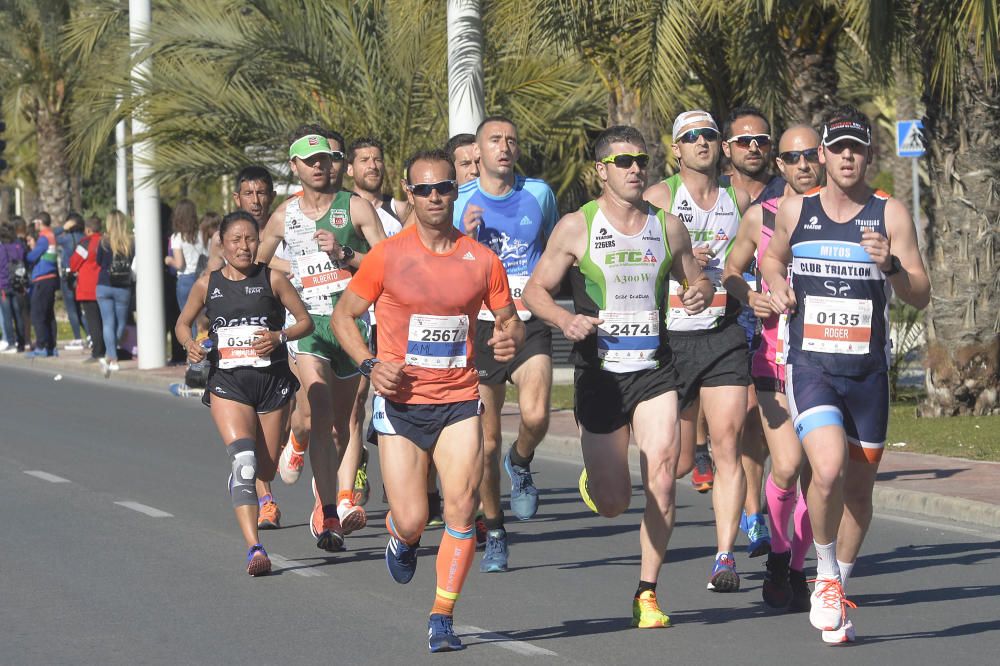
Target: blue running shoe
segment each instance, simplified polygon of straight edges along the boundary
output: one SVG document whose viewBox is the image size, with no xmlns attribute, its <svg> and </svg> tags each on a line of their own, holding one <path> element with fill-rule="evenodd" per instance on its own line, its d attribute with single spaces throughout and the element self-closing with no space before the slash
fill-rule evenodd
<svg viewBox="0 0 1000 666">
<path fill-rule="evenodd" d="M 488 530 L 484 554 L 481 562 L 480 569 L 481 573 L 504 572 L 508 570 L 508 555 L 507 532 L 502 528 L 494 530 Z"/>
<path fill-rule="evenodd" d="M 428 646 L 431 653 L 454 651 L 463 650 L 465 647 L 458 636 L 454 633 L 452 616 L 441 614 L 431 614 L 428 623 Z"/>
<path fill-rule="evenodd" d="M 747 524 L 748 526 L 746 531 L 748 540 L 747 552 L 749 557 L 753 558 L 765 555 L 771 552 L 771 541 L 769 531 L 765 520 L 763 514 L 758 513 L 747 517 Z"/>
<path fill-rule="evenodd" d="M 247 556 L 247 573 L 254 577 L 264 575 L 271 571 L 271 562 L 263 546 L 259 543 L 252 546 L 249 550 Z"/>
<path fill-rule="evenodd" d="M 390 535 L 385 554 L 385 559 L 388 570 L 393 579 L 398 583 L 403 584 L 409 583 L 415 572 L 417 561 L 417 551 L 419 547 L 419 542 L 411 546 Z"/>
<path fill-rule="evenodd" d="M 511 480 L 510 506 L 512 511 L 519 520 L 526 520 L 532 518 L 537 513 L 538 503 L 538 492 L 533 482 L 530 469 L 512 464 L 509 450 L 503 461 L 504 467 Z"/>
<path fill-rule="evenodd" d="M 723 553 L 716 558 L 706 589 L 718 592 L 734 592 L 739 590 L 740 584 L 740 580 L 735 568 L 735 560 L 732 553 Z"/>
</svg>

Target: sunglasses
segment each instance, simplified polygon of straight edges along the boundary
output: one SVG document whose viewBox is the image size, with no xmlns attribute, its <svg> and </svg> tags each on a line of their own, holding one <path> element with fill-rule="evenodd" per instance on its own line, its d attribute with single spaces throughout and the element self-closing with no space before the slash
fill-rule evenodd
<svg viewBox="0 0 1000 666">
<path fill-rule="evenodd" d="M 777 157 L 787 164 L 794 164 L 798 163 L 801 157 L 805 158 L 807 162 L 818 163 L 818 148 L 811 148 L 811 149 L 791 151 L 786 151 L 779 154 Z"/>
<path fill-rule="evenodd" d="M 345 153 L 341 151 L 331 150 L 330 155 L 332 161 L 339 162 L 345 160 Z"/>
<path fill-rule="evenodd" d="M 689 130 L 683 133 L 678 139 L 681 143 L 693 144 L 696 143 L 699 137 L 704 137 L 706 141 L 712 142 L 718 140 L 720 136 L 719 131 L 713 128 L 707 127 L 703 128 L 698 128 Z"/>
<path fill-rule="evenodd" d="M 446 180 L 434 183 L 411 184 L 407 185 L 407 189 L 415 196 L 425 198 L 431 196 L 432 191 L 436 191 L 439 194 L 444 196 L 454 192 L 457 188 L 457 182 L 453 180 Z"/>
<path fill-rule="evenodd" d="M 759 148 L 770 145 L 771 141 L 771 137 L 766 134 L 743 134 L 734 136 L 726 141 L 731 144 L 735 143 L 742 148 L 749 148 L 755 142 Z"/>
<path fill-rule="evenodd" d="M 640 169 L 645 169 L 649 161 L 649 155 L 644 153 L 622 153 L 608 156 L 600 160 L 601 163 L 608 164 L 612 163 L 617 167 L 623 169 L 629 169 L 634 163 L 638 164 Z"/>
</svg>

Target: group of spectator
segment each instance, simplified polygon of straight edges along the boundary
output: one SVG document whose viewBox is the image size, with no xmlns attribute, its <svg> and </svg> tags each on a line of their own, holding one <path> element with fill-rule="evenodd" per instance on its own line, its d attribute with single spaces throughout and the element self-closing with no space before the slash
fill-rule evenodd
<svg viewBox="0 0 1000 666">
<path fill-rule="evenodd" d="M 124 213 L 113 209 L 103 221 L 96 216 L 85 219 L 76 212 L 69 213 L 61 226 L 55 225 L 47 212 L 40 212 L 31 217 L 30 223 L 18 216 L 0 226 L 0 354 L 24 353 L 28 357 L 58 356 L 55 306 L 57 295 L 61 295 L 73 337 L 64 346 L 64 350 L 91 350 L 84 363 L 99 363 L 106 375 L 119 370 L 120 348 L 134 310 L 134 237 L 131 223 Z M 169 312 L 182 308 L 195 281 L 206 265 L 209 242 L 222 219 L 218 214 L 208 213 L 199 220 L 193 202 L 183 198 L 170 216 L 172 232 L 167 243 L 165 262 L 169 285 L 176 279 L 175 293 L 165 294 Z M 175 322 L 167 321 L 170 330 Z"/>
</svg>

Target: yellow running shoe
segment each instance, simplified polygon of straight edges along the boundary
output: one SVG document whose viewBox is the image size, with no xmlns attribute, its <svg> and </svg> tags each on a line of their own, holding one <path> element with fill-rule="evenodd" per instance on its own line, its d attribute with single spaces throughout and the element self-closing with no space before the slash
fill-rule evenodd
<svg viewBox="0 0 1000 666">
<path fill-rule="evenodd" d="M 658 605 L 655 592 L 650 589 L 641 593 L 639 597 L 634 598 L 633 603 L 633 613 L 632 626 L 642 629 L 647 628 L 666 628 L 671 626 L 669 617 L 661 611 Z"/>
<path fill-rule="evenodd" d="M 580 494 L 585 504 L 595 513 L 599 513 L 598 509 L 589 494 L 588 479 L 586 468 L 584 468 L 581 473 L 578 486 Z"/>
</svg>

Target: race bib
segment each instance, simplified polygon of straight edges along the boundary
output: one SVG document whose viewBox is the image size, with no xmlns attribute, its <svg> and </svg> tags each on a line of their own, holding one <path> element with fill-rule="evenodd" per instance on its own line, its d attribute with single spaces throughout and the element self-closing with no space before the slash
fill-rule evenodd
<svg viewBox="0 0 1000 666">
<path fill-rule="evenodd" d="M 524 305 L 522 299 L 523 290 L 530 276 L 522 275 L 509 275 L 508 279 L 511 295 L 519 318 L 523 321 L 529 320 L 532 316 L 530 312 Z M 495 318 L 491 312 L 484 303 L 477 318 L 483 321 L 495 321 Z"/>
<path fill-rule="evenodd" d="M 604 321 L 598 328 L 598 356 L 606 367 L 619 364 L 623 370 L 633 371 L 656 366 L 655 356 L 659 345 L 659 310 L 624 312 L 600 310 L 597 316 Z"/>
<path fill-rule="evenodd" d="M 726 313 L 727 293 L 721 282 L 722 274 L 721 270 L 705 268 L 703 273 L 712 281 L 714 292 L 712 300 L 704 310 L 694 315 L 687 313 L 679 294 L 681 283 L 671 279 L 668 285 L 669 291 L 667 325 L 668 330 L 686 331 L 710 329 Z"/>
<path fill-rule="evenodd" d="M 870 350 L 871 329 L 873 305 L 871 300 L 827 297 L 807 295 L 805 300 L 802 350 L 821 353 L 868 354 Z"/>
<path fill-rule="evenodd" d="M 302 288 L 301 294 L 309 312 L 316 314 L 332 314 L 332 295 L 341 293 L 345 290 L 352 276 L 348 270 L 338 267 L 337 263 L 324 252 L 313 252 L 295 258 L 296 269 Z"/>
<path fill-rule="evenodd" d="M 463 368 L 467 366 L 467 345 L 469 329 L 469 317 L 465 315 L 447 316 L 425 315 L 415 314 L 410 317 L 408 334 L 407 351 L 405 358 L 407 364 L 434 369 Z"/>
<path fill-rule="evenodd" d="M 259 358 L 252 346 L 257 337 L 256 332 L 262 327 L 254 325 L 243 325 L 239 326 L 221 327 L 217 329 L 219 359 L 218 368 L 223 369 L 230 369 L 238 367 L 266 367 L 270 365 L 270 357 Z"/>
<path fill-rule="evenodd" d="M 788 315 L 783 313 L 779 315 L 778 324 L 776 332 L 775 351 L 775 365 L 786 365 L 787 325 Z"/>
</svg>

